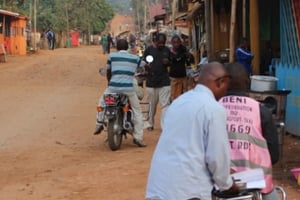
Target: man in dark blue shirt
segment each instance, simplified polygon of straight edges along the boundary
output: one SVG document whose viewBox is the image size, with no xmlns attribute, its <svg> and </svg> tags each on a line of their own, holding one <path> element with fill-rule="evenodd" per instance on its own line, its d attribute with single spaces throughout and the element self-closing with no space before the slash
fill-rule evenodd
<svg viewBox="0 0 300 200">
<path fill-rule="evenodd" d="M 252 73 L 252 69 L 251 62 L 254 57 L 254 56 L 250 51 L 248 47 L 248 39 L 243 37 L 240 45 L 236 50 L 236 55 L 237 61 L 243 65 L 247 71 L 250 76 Z"/>
</svg>

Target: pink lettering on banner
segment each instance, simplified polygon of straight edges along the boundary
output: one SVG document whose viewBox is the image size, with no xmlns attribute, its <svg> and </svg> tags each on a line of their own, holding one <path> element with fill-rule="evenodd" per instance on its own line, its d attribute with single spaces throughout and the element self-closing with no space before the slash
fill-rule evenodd
<svg viewBox="0 0 300 200">
<path fill-rule="evenodd" d="M 245 97 L 239 96 L 224 96 L 226 97 L 222 98 L 222 102 L 225 103 L 236 103 L 247 104 L 247 99 Z"/>
<path fill-rule="evenodd" d="M 253 119 L 258 119 L 261 117 L 256 115 L 259 113 L 259 112 L 256 101 L 248 97 L 238 96 L 225 96 L 219 101 L 223 104 L 227 111 L 227 131 L 230 132 L 241 133 L 248 134 L 253 131 L 252 129 L 253 125 L 256 128 L 261 129 L 260 127 L 255 125 L 253 121 Z M 255 130 L 259 132 L 261 131 L 259 130 Z"/>
<path fill-rule="evenodd" d="M 251 127 L 250 125 L 240 124 L 233 123 L 231 124 L 232 123 L 227 123 L 226 128 L 227 128 L 227 132 L 240 133 L 249 134 L 251 131 Z"/>
</svg>

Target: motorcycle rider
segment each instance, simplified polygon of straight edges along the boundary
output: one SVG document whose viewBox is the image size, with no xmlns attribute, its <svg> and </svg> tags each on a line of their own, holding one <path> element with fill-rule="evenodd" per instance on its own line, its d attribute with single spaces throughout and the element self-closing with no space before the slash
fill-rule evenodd
<svg viewBox="0 0 300 200">
<path fill-rule="evenodd" d="M 122 93 L 128 96 L 133 112 L 134 119 L 133 120 L 134 125 L 133 138 L 133 143 L 140 147 L 146 147 L 146 145 L 143 141 L 143 119 L 142 112 L 138 97 L 136 92 L 134 89 L 134 76 L 137 68 L 145 66 L 145 62 L 141 60 L 138 56 L 131 54 L 127 51 L 128 49 L 128 43 L 125 39 L 121 39 L 117 41 L 117 51 L 109 54 L 106 66 L 107 70 L 106 75 L 108 82 L 108 86 L 104 93 Z M 103 111 L 97 114 L 96 128 L 94 133 L 95 135 L 100 134 L 104 127 L 103 123 L 104 115 Z M 104 105 L 103 94 L 99 99 L 98 105 L 103 107 Z"/>
</svg>

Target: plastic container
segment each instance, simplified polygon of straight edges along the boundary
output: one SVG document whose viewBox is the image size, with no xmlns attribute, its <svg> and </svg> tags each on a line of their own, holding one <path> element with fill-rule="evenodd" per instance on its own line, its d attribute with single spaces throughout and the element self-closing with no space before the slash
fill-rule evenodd
<svg viewBox="0 0 300 200">
<path fill-rule="evenodd" d="M 277 90 L 277 84 L 278 78 L 273 76 L 256 75 L 252 75 L 254 76 L 251 76 L 251 84 L 250 89 L 253 91 L 263 92 L 268 91 L 273 91 Z"/>
<path fill-rule="evenodd" d="M 293 168 L 292 170 L 291 168 L 291 173 L 292 173 L 296 180 L 298 180 L 300 172 L 300 168 Z"/>
</svg>

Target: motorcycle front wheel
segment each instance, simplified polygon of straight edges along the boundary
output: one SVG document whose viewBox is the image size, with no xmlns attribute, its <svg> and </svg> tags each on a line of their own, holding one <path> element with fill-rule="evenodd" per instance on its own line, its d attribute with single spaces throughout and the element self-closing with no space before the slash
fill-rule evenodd
<svg viewBox="0 0 300 200">
<path fill-rule="evenodd" d="M 120 148 L 122 141 L 122 132 L 123 128 L 122 123 L 123 120 L 121 119 L 123 118 L 121 110 L 120 112 L 119 110 L 115 118 L 109 120 L 108 123 L 108 127 L 107 125 L 108 131 L 108 141 L 110 149 L 113 151 L 120 149 Z"/>
</svg>

